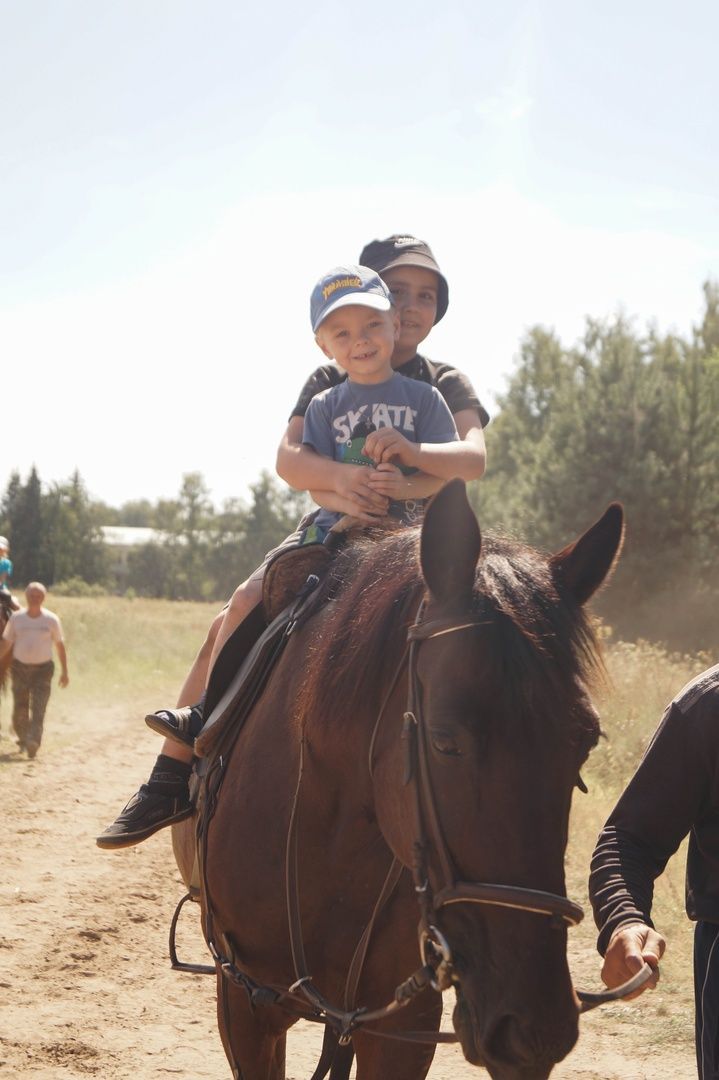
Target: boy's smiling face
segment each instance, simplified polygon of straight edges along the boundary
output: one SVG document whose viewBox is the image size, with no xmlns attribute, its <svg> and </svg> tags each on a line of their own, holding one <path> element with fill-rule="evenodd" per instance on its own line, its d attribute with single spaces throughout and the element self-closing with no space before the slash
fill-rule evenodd
<svg viewBox="0 0 719 1080">
<path fill-rule="evenodd" d="M 418 346 L 428 335 L 434 324 L 437 312 L 438 290 L 438 279 L 434 271 L 419 267 L 401 265 L 381 272 L 381 277 L 390 290 L 400 318 L 400 332 L 394 361 L 404 363 L 416 354 Z"/>
<path fill-rule="evenodd" d="M 352 304 L 340 308 L 331 313 L 321 324 L 316 333 L 316 340 L 325 355 L 339 364 L 353 381 L 368 384 L 386 381 L 392 374 L 392 356 L 399 333 L 399 320 L 395 311 L 381 312 L 365 306 Z"/>
</svg>

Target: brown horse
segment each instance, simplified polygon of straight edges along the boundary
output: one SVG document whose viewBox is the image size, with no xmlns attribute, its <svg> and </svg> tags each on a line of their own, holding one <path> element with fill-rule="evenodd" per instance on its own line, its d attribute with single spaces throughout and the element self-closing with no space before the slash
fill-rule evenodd
<svg viewBox="0 0 719 1080">
<path fill-rule="evenodd" d="M 243 1080 L 282 1080 L 285 1076 L 285 1033 L 301 1013 L 329 1016 L 357 1053 L 357 1080 L 421 1080 L 429 1070 L 435 1046 L 380 1036 L 411 1029 L 438 1030 L 442 997 L 428 986 L 383 1010 L 411 973 L 457 991 L 453 1022 L 466 1058 L 500 1080 L 544 1080 L 578 1039 L 578 1007 L 566 961 L 566 927 L 582 914 L 565 896 L 564 861 L 572 790 L 600 728 L 585 687 L 600 662 L 583 605 L 607 576 L 620 548 L 624 516 L 616 504 L 578 540 L 551 558 L 506 540 L 483 540 L 460 481 L 445 486 L 428 508 L 422 528 L 355 545 L 339 556 L 324 587 L 330 599 L 315 619 L 294 636 L 240 735 L 236 750 L 207 781 L 214 809 L 207 826 L 202 899 L 205 933 L 218 961 L 218 1014 L 221 1037 L 234 1076 Z M 377 902 L 394 859 L 405 868 Z M 330 1076 L 348 1076 L 347 1057 L 341 1049 Z M 364 1024 L 355 1007 L 380 1012 L 380 1019 Z M 419 626 L 408 633 L 424 595 Z M 423 966 L 418 968 L 418 920 Z M 268 988 L 285 988 L 282 1000 Z"/>
</svg>

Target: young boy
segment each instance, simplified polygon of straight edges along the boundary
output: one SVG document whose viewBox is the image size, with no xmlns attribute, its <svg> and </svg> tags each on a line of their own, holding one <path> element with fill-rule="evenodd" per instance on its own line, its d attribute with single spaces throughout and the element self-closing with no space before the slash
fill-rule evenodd
<svg viewBox="0 0 719 1080">
<path fill-rule="evenodd" d="M 406 525 L 415 521 L 425 497 L 438 489 L 454 470 L 443 450 L 443 444 L 457 442 L 456 428 L 448 407 L 437 389 L 393 372 L 392 357 L 400 329 L 399 317 L 393 310 L 391 293 L 380 277 L 365 267 L 341 267 L 322 278 L 312 295 L 311 312 L 317 345 L 348 375 L 344 381 L 312 398 L 304 418 L 303 444 L 326 459 L 375 466 L 367 482 L 389 501 L 387 511 Z M 324 534 L 342 517 L 340 511 L 323 507 L 314 520 L 314 527 Z"/>
<path fill-rule="evenodd" d="M 419 345 L 448 309 L 448 286 L 428 245 L 414 237 L 396 235 L 372 242 L 363 249 L 360 261 L 377 271 L 395 293 L 395 306 L 400 328 L 391 359 L 392 368 L 415 381 L 437 387 L 452 412 L 461 441 L 434 446 L 434 454 L 453 456 L 443 459 L 440 475 L 446 479 L 454 475 L 469 480 L 482 476 L 485 464 L 483 427 L 489 419 L 467 378 L 451 365 L 433 364 L 416 352 Z M 376 470 L 324 458 L 303 443 L 304 417 L 311 399 L 321 391 L 342 382 L 347 376 L 340 366 L 329 364 L 317 369 L 303 388 L 278 451 L 278 474 L 295 488 L 310 490 L 323 507 L 370 522 L 387 512 L 389 494 L 399 495 L 399 481 L 385 462 Z M 103 848 L 118 848 L 136 844 L 166 825 L 191 814 L 187 787 L 194 739 L 203 722 L 201 710 L 189 707 L 163 711 L 147 716 L 149 726 L 167 736 L 149 780 L 96 842 Z M 230 634 L 260 600 L 264 564 L 234 592 L 229 607 L 215 619 L 187 677 L 179 698 L 180 703 L 197 700 L 206 680 L 206 674 Z M 432 493 L 442 481 L 414 476 L 410 490 L 419 498 Z M 379 434 L 371 433 L 365 441 L 367 455 L 378 451 Z M 299 531 L 287 542 L 299 542 Z M 428 485 L 420 490 L 420 481 Z"/>
</svg>

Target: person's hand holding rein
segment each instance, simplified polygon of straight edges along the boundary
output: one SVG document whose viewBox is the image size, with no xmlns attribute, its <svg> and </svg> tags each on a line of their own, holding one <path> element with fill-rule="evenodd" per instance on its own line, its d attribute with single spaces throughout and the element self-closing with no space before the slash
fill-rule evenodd
<svg viewBox="0 0 719 1080">
<path fill-rule="evenodd" d="M 637 923 L 622 926 L 614 933 L 606 950 L 601 976 L 606 986 L 612 989 L 626 982 L 639 972 L 646 961 L 654 970 L 654 974 L 643 986 L 624 1000 L 631 1000 L 637 997 L 647 989 L 655 989 L 660 975 L 658 964 L 665 951 L 666 943 L 664 938 L 647 924 Z"/>
</svg>

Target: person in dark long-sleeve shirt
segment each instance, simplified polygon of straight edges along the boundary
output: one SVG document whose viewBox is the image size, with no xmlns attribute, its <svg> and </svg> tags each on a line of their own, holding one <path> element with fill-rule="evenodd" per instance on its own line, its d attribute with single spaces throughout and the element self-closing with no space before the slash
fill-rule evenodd
<svg viewBox="0 0 719 1080">
<path fill-rule="evenodd" d="M 601 832 L 592 859 L 589 892 L 599 933 L 598 948 L 605 959 L 601 977 L 612 988 L 634 975 L 645 961 L 656 968 L 665 946 L 664 938 L 655 930 L 651 918 L 653 884 L 686 835 L 690 835 L 687 861 L 686 908 L 689 918 L 696 922 L 694 950 L 697 1061 L 700 1080 L 719 1080 L 719 664 L 696 677 L 669 704 L 640 765 Z"/>
</svg>

